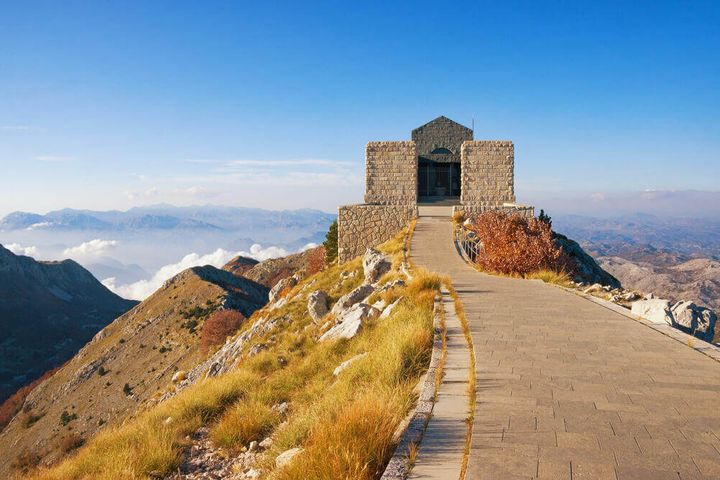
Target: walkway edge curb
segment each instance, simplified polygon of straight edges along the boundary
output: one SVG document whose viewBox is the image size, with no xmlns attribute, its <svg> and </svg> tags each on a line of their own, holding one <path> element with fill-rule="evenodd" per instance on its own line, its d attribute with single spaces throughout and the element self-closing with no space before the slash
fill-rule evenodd
<svg viewBox="0 0 720 480">
<path fill-rule="evenodd" d="M 433 311 L 433 347 L 430 362 L 426 372 L 417 384 L 416 389 L 420 393 L 415 407 L 406 417 L 400 425 L 396 434 L 400 438 L 380 480 L 397 480 L 406 478 L 410 470 L 409 460 L 411 448 L 421 442 L 432 414 L 436 396 L 436 372 L 441 359 L 443 346 L 442 341 L 443 330 L 441 324 L 441 313 L 442 303 L 439 296 L 435 299 Z"/>
</svg>

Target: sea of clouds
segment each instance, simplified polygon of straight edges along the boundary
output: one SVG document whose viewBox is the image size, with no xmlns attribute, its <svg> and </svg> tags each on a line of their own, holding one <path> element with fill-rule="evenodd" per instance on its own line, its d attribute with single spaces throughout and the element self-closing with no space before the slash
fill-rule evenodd
<svg viewBox="0 0 720 480">
<path fill-rule="evenodd" d="M 102 283 L 113 292 L 125 298 L 136 300 L 144 300 L 164 284 L 168 280 L 184 270 L 192 267 L 210 265 L 220 269 L 233 258 L 240 256 L 249 257 L 259 261 L 286 256 L 292 253 L 283 248 L 275 246 L 264 247 L 259 244 L 253 244 L 248 251 L 228 251 L 220 248 L 210 253 L 202 255 L 197 253 L 191 253 L 186 255 L 178 262 L 163 266 L 154 273 L 151 278 L 138 281 L 130 284 L 118 285 L 114 277 L 103 279 Z M 318 245 L 309 242 L 298 251 L 303 251 Z"/>
</svg>

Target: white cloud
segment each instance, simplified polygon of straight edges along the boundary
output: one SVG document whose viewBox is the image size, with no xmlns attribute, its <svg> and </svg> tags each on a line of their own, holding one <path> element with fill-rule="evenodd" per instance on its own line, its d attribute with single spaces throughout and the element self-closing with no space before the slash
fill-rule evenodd
<svg viewBox="0 0 720 480">
<path fill-rule="evenodd" d="M 37 229 L 46 228 L 52 226 L 52 222 L 41 222 L 33 224 L 26 228 L 26 230 L 33 230 Z"/>
<path fill-rule="evenodd" d="M 212 193 L 205 188 L 198 186 L 190 186 L 192 187 L 175 189 L 174 193 L 178 194 L 191 196 L 204 195 L 208 195 Z"/>
<path fill-rule="evenodd" d="M 168 280 L 184 270 L 192 267 L 208 265 L 220 268 L 233 258 L 239 255 L 250 257 L 260 261 L 285 256 L 291 254 L 286 249 L 274 246 L 264 248 L 259 244 L 253 244 L 248 252 L 243 251 L 233 252 L 219 248 L 211 253 L 203 255 L 191 253 L 183 257 L 179 262 L 163 266 L 154 274 L 152 278 L 125 285 L 117 285 L 114 277 L 102 280 L 103 284 L 112 291 L 125 298 L 137 300 L 144 300 L 159 288 Z M 303 247 L 301 251 L 317 246 L 311 243 Z"/>
<path fill-rule="evenodd" d="M 0 131 L 13 132 L 27 132 L 35 130 L 37 128 L 27 125 L 0 125 Z"/>
<path fill-rule="evenodd" d="M 38 248 L 34 246 L 25 247 L 17 243 L 11 243 L 4 246 L 13 253 L 17 255 L 22 255 L 29 256 L 34 258 L 38 258 L 39 254 Z"/>
<path fill-rule="evenodd" d="M 115 248 L 119 243 L 115 240 L 92 239 L 77 246 L 68 248 L 63 251 L 63 255 L 70 257 L 80 257 L 82 258 L 98 256 L 105 254 L 109 250 Z"/>
<path fill-rule="evenodd" d="M 144 198 L 142 197 L 148 198 L 158 196 L 159 192 L 158 188 L 153 186 L 141 192 L 135 191 L 127 191 L 123 192 L 124 194 L 129 200 L 133 200 L 139 198 Z"/>
<path fill-rule="evenodd" d="M 74 160 L 74 157 L 67 156 L 49 155 L 40 155 L 35 157 L 35 160 L 46 162 L 66 162 Z"/>
</svg>

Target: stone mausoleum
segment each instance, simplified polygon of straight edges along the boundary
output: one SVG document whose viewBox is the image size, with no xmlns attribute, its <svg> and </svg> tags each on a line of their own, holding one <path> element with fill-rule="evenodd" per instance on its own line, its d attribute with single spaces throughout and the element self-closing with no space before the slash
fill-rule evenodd
<svg viewBox="0 0 720 480">
<path fill-rule="evenodd" d="M 510 140 L 473 140 L 473 130 L 442 116 L 413 130 L 410 141 L 393 141 L 369 142 L 366 147 L 366 183 L 364 203 L 338 207 L 339 259 L 345 261 L 363 253 L 366 248 L 383 242 L 391 238 L 412 219 L 418 215 L 418 206 L 446 206 L 448 216 L 454 211 L 461 210 L 471 215 L 490 210 L 500 210 L 517 213 L 530 217 L 534 215 L 533 207 L 516 205 L 514 191 L 514 146 Z"/>
</svg>

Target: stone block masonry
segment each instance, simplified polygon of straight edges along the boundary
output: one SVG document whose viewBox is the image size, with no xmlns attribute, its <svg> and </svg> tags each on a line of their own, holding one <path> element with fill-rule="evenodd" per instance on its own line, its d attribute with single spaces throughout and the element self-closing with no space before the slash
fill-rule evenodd
<svg viewBox="0 0 720 480">
<path fill-rule="evenodd" d="M 413 219 L 417 216 L 417 209 L 416 204 L 410 205 L 351 205 L 339 207 L 338 222 L 338 256 L 340 262 L 348 261 L 364 253 L 366 248 L 370 246 L 375 246 L 392 238 Z"/>
<path fill-rule="evenodd" d="M 365 203 L 369 204 L 392 205 L 402 205 L 415 204 L 417 197 L 417 151 L 414 141 L 395 141 L 393 142 L 369 142 L 366 147 L 366 182 Z"/>
<path fill-rule="evenodd" d="M 496 206 L 515 202 L 514 187 L 514 147 L 512 141 L 467 141 L 462 144 L 461 151 L 461 204 L 477 207 Z"/>
<path fill-rule="evenodd" d="M 460 211 L 464 213 L 466 218 L 473 217 L 489 211 L 500 211 L 510 215 L 520 215 L 521 217 L 529 219 L 534 218 L 534 207 L 528 205 L 507 204 L 499 206 L 485 206 L 461 205 L 453 206 L 452 210 L 453 216 L 456 212 Z"/>
</svg>

